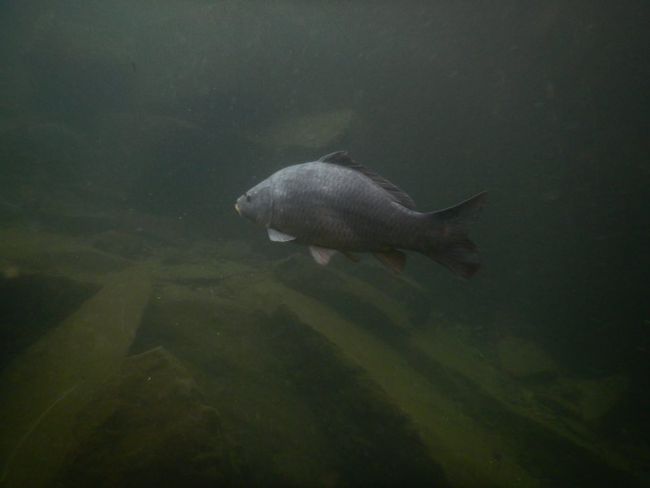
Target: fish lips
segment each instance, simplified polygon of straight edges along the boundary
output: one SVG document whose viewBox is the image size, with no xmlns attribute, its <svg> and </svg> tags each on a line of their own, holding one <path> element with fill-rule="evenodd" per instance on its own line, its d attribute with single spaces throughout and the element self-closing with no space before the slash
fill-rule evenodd
<svg viewBox="0 0 650 488">
<path fill-rule="evenodd" d="M 236 201 L 234 205 L 235 210 L 239 216 L 245 217 L 244 213 L 245 201 L 245 195 L 241 195 Z"/>
</svg>

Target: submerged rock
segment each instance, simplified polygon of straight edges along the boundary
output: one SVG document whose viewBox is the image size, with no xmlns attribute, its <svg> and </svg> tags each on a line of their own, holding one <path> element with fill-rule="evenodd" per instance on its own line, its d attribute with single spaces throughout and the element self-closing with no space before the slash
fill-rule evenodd
<svg viewBox="0 0 650 488">
<path fill-rule="evenodd" d="M 219 407 L 225 431 L 241 445 L 252 471 L 253 484 L 264 486 L 359 486 L 394 485 L 401 482 L 414 486 L 444 486 L 444 476 L 413 429 L 410 421 L 366 374 L 340 354 L 340 349 L 295 313 L 316 303 L 269 279 L 269 273 L 251 270 L 226 277 L 217 282 L 199 287 L 178 278 L 192 276 L 200 271 L 173 266 L 168 275 L 170 283 L 159 287 L 134 347 L 143 351 L 159 342 L 194 369 L 201 371 L 200 384 L 211 404 Z M 336 313 L 328 313 L 324 321 L 336 320 Z M 314 311 L 317 315 L 328 308 L 322 306 Z M 279 295 L 285 296 L 282 305 L 276 301 Z M 246 282 L 248 287 L 237 286 Z"/>
<path fill-rule="evenodd" d="M 497 346 L 497 350 L 500 366 L 503 371 L 512 376 L 520 379 L 544 376 L 553 376 L 557 374 L 558 367 L 554 360 L 544 351 L 538 346 L 533 343 L 517 337 L 507 337 L 500 340 Z"/>
<path fill-rule="evenodd" d="M 617 405 L 627 388 L 627 382 L 624 377 L 611 376 L 599 379 L 560 378 L 551 384 L 539 385 L 535 389 L 538 400 L 563 414 L 578 418 L 586 422 L 596 422 L 602 418 Z"/>
<path fill-rule="evenodd" d="M 633 462 L 627 452 L 613 446 L 594 429 L 589 415 L 602 414 L 620 398 L 622 390 L 611 391 L 621 386 L 621 378 L 588 381 L 576 380 L 560 375 L 558 365 L 553 370 L 553 377 L 548 375 L 525 377 L 526 381 L 506 373 L 489 359 L 489 354 L 467 340 L 460 325 L 454 327 L 442 326 L 434 330 L 420 329 L 411 338 L 412 346 L 425 355 L 435 376 L 435 383 L 440 386 L 451 383 L 451 389 L 461 411 L 471 413 L 471 418 L 478 420 L 476 427 L 472 428 L 473 436 L 485 429 L 487 445 L 496 454 L 487 462 L 503 474 L 504 460 L 515 459 L 532 474 L 542 478 L 536 481 L 542 485 L 593 486 L 593 481 L 598 481 L 598 486 L 631 486 Z M 534 344 L 526 343 L 531 346 L 519 352 L 534 350 Z M 512 486 L 513 480 L 497 485 Z M 467 440 L 468 445 L 475 446 L 476 440 Z M 540 373 L 538 367 L 525 370 Z M 521 479 L 517 479 L 516 486 L 523 486 Z"/>
<path fill-rule="evenodd" d="M 81 422 L 86 430 L 91 429 L 90 434 L 68 458 L 67 466 L 57 480 L 60 486 L 131 487 L 154 486 L 220 486 L 232 481 L 235 468 L 231 458 L 232 453 L 222 431 L 219 414 L 215 409 L 203 403 L 203 396 L 189 371 L 174 357 L 161 346 L 125 359 L 121 369 L 80 415 Z"/>
<path fill-rule="evenodd" d="M 98 290 L 97 286 L 62 277 L 24 273 L 19 266 L 0 259 L 0 371 L 27 348 L 58 324 Z"/>
<path fill-rule="evenodd" d="M 423 289 L 415 283 L 377 267 L 363 265 L 355 267 L 353 263 L 343 262 L 341 268 L 332 266 L 326 268 L 316 267 L 310 258 L 304 254 L 290 256 L 274 264 L 274 276 L 282 283 L 306 295 L 315 297 L 354 321 L 359 325 L 365 326 L 377 333 L 384 329 L 388 334 L 395 333 L 395 329 L 405 330 L 421 324 L 422 318 L 429 310 L 429 298 Z M 347 261 L 343 256 L 338 256 L 338 261 Z M 315 273 L 319 276 L 318 280 L 313 280 Z"/>
<path fill-rule="evenodd" d="M 150 293 L 150 280 L 148 270 L 143 267 L 133 267 L 109 277 L 101 290 L 82 304 L 79 309 L 42 337 L 9 365 L 0 377 L 0 416 L 3 420 L 0 433 L 0 462 L 2 466 L 1 479 L 5 486 L 44 486 L 59 467 L 66 453 L 75 446 L 77 441 L 74 431 L 76 416 L 86 405 L 89 393 L 118 369 L 133 340 Z"/>
<path fill-rule="evenodd" d="M 135 258 L 141 256 L 146 249 L 143 236 L 136 234 L 112 229 L 101 233 L 93 237 L 93 247 L 107 253 L 117 255 L 129 259 Z"/>
<path fill-rule="evenodd" d="M 81 241 L 65 235 L 33 229 L 16 227 L 0 229 L 0 255 L 10 268 L 10 273 L 64 276 L 80 282 L 89 283 L 103 283 L 108 279 L 110 274 L 130 266 L 131 262 L 117 256 L 109 254 L 93 248 Z"/>
<path fill-rule="evenodd" d="M 338 142 L 350 131 L 355 114 L 351 109 L 341 109 L 330 111 L 299 115 L 294 117 L 281 119 L 275 122 L 265 130 L 251 138 L 256 142 L 276 148 L 290 147 L 292 146 L 310 149 L 319 149 Z"/>
<path fill-rule="evenodd" d="M 574 381 L 561 374 L 561 369 L 533 344 L 512 337 L 501 342 L 501 353 L 491 362 L 489 352 L 468 341 L 460 324 L 419 324 L 412 308 L 427 312 L 427 290 L 343 261 L 326 269 L 314 268 L 307 255 L 261 266 L 237 244 L 203 242 L 190 246 L 164 244 L 158 239 L 146 239 L 153 292 L 150 302 L 138 287 L 137 267 L 112 277 L 107 268 L 132 264 L 111 254 L 129 250 L 129 237 L 111 233 L 95 235 L 95 250 L 89 245 L 92 240 L 6 229 L 0 235 L 0 265 L 10 281 L 26 272 L 56 273 L 67 277 L 88 276 L 104 288 L 69 319 L 84 335 L 69 331 L 58 339 L 48 332 L 41 348 L 25 354 L 21 376 L 13 375 L 13 387 L 1 382 L 0 461 L 4 461 L 4 486 L 42 486 L 54 480 L 58 486 L 212 486 L 221 484 L 295 486 L 327 485 L 346 486 L 393 484 L 442 486 L 447 478 L 453 486 L 493 486 L 589 485 L 593 479 L 614 486 L 627 486 L 630 463 L 596 434 L 597 425 L 623 394 L 624 384 L 617 380 Z M 84 315 L 96 328 L 76 326 Z M 146 305 L 142 325 L 135 321 Z M 138 327 L 138 338 L 131 344 L 134 327 Z M 124 359 L 126 351 L 143 353 Z M 520 355 L 535 350 L 530 361 Z"/>
</svg>

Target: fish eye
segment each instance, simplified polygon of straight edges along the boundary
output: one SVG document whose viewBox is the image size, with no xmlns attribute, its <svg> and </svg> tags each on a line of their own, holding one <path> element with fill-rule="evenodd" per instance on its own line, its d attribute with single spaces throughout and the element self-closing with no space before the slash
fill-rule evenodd
<svg viewBox="0 0 650 488">
<path fill-rule="evenodd" d="M 248 194 L 246 194 L 245 197 L 247 202 L 250 202 L 251 200 L 251 196 Z"/>
</svg>

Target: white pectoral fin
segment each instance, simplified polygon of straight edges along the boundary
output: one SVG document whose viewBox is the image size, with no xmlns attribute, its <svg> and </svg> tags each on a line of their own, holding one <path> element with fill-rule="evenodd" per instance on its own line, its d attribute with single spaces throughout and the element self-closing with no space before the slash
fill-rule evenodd
<svg viewBox="0 0 650 488">
<path fill-rule="evenodd" d="M 291 241 L 296 239 L 296 237 L 289 235 L 269 227 L 267 229 L 270 240 L 276 242 L 286 242 Z"/>
<path fill-rule="evenodd" d="M 316 246 L 309 246 L 309 249 L 312 256 L 317 263 L 324 266 L 328 264 L 331 258 L 337 251 L 333 249 L 324 248 Z"/>
</svg>

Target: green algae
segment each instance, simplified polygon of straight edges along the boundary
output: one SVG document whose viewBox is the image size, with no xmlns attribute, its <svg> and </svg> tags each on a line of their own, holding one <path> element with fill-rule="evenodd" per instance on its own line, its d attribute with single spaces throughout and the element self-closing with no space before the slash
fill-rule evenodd
<svg viewBox="0 0 650 488">
<path fill-rule="evenodd" d="M 123 374 L 126 355 L 143 353 L 163 344 L 173 356 L 159 352 L 181 383 L 193 384 L 194 406 L 222 425 L 224 442 L 219 441 L 204 454 L 229 474 L 198 469 L 200 479 L 274 480 L 285 484 L 302 484 L 315 479 L 321 484 L 342 485 L 413 473 L 412 480 L 436 480 L 456 486 L 537 486 L 566 475 L 577 482 L 592 470 L 600 479 L 623 480 L 634 468 L 598 437 L 594 425 L 614 404 L 624 388 L 623 380 L 585 381 L 567 377 L 560 367 L 548 361 L 528 361 L 515 353 L 506 373 L 482 351 L 469 344 L 456 326 L 414 323 L 409 308 L 390 291 L 426 302 L 426 291 L 396 280 L 381 285 L 365 271 L 351 275 L 338 269 L 315 268 L 305 259 L 290 259 L 262 267 L 242 254 L 241 246 L 204 243 L 185 249 L 171 247 L 152 251 L 158 257 L 138 266 L 120 256 L 131 239 L 119 236 L 101 251 L 76 237 L 5 228 L 5 264 L 102 287 L 97 294 L 25 352 L 3 373 L 1 413 L 12 422 L 4 427 L 2 450 L 6 486 L 37 486 L 51 480 L 99 480 L 109 467 L 98 461 L 105 454 L 121 467 L 117 479 L 149 479 L 147 473 L 132 474 L 128 460 L 111 450 L 102 426 L 117 411 L 126 424 L 119 437 L 130 446 L 148 438 L 160 447 L 148 454 L 145 446 L 138 449 L 150 475 L 165 457 L 171 437 L 179 435 L 201 438 L 194 424 L 157 437 L 155 424 L 137 420 L 137 411 L 109 402 L 103 410 L 96 399 L 107 398 Z M 190 466 L 203 454 L 192 444 L 183 446 Z M 74 469 L 79 460 L 94 460 L 97 469 Z M 554 382 L 520 383 L 543 374 Z M 123 397 L 126 404 L 139 399 L 135 388 Z M 82 253 L 88 259 L 78 267 L 70 257 Z M 196 476 L 182 469 L 173 476 Z M 161 383 L 150 394 L 167 391 Z M 249 479 L 235 466 L 246 466 Z M 38 473 L 31 468 L 46 459 Z M 560 455 L 577 465 L 572 470 Z M 319 280 L 308 279 L 318 270 Z M 140 425 L 129 433 L 128 425 Z"/>
<path fill-rule="evenodd" d="M 0 378 L 0 412 L 4 421 L 0 448 L 5 486 L 41 486 L 59 467 L 66 452 L 76 442 L 73 430 L 75 416 L 86 404 L 89 393 L 118 368 L 134 338 L 150 294 L 149 270 L 144 267 L 134 267 L 108 276 L 104 287 L 58 326 L 43 336 L 5 369 Z M 39 470 L 33 470 L 35 461 L 39 466 Z"/>
</svg>

